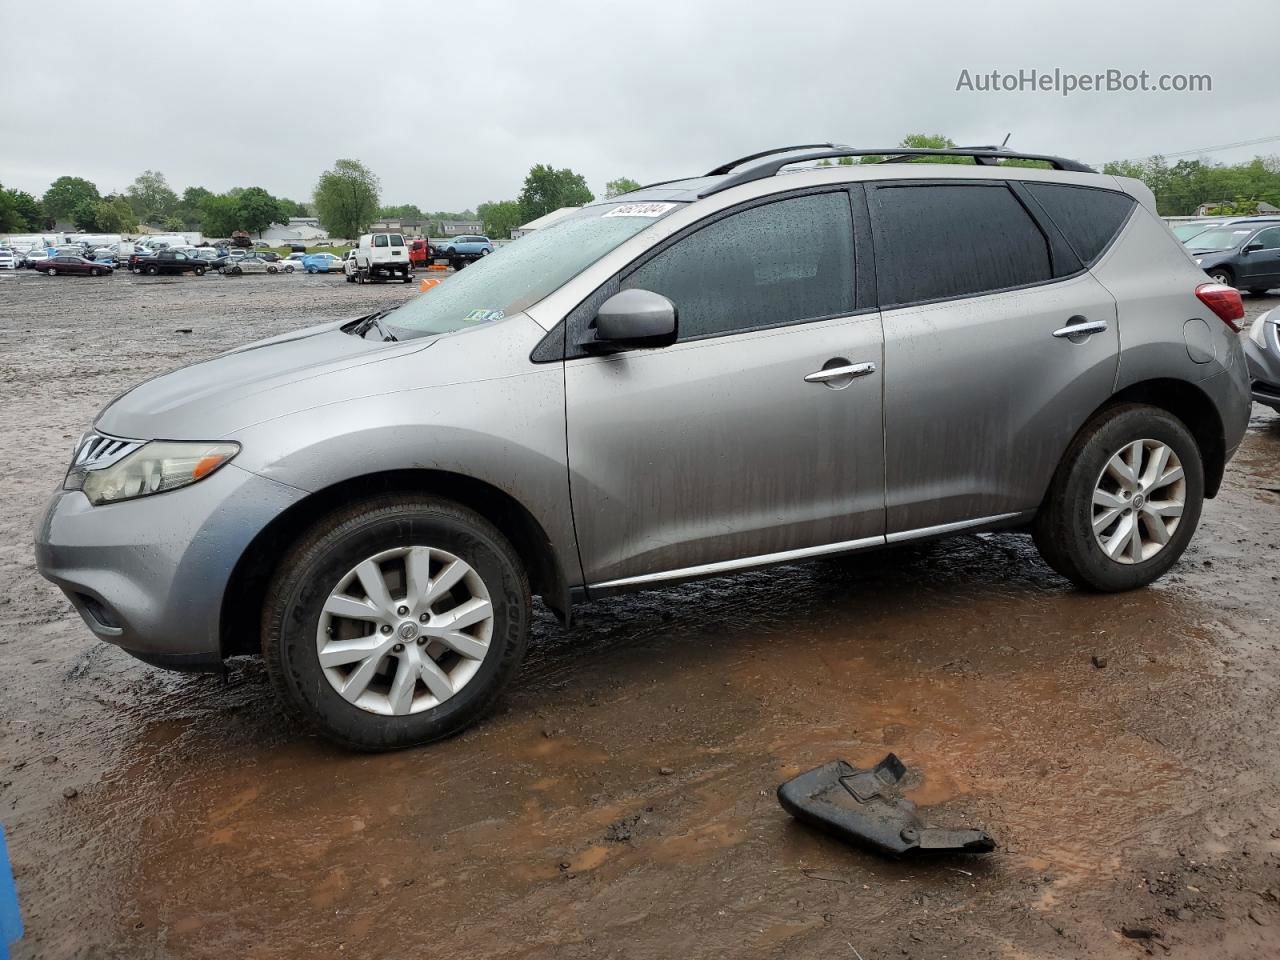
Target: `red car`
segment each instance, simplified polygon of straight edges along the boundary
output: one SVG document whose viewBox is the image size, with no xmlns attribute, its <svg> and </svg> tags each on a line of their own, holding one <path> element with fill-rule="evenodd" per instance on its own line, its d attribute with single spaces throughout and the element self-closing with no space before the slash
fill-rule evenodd
<svg viewBox="0 0 1280 960">
<path fill-rule="evenodd" d="M 112 267 L 107 264 L 92 261 L 80 256 L 70 255 L 59 255 L 33 264 L 33 269 L 46 273 L 52 276 L 60 274 L 83 274 L 95 276 L 109 275 L 113 272 Z"/>
</svg>

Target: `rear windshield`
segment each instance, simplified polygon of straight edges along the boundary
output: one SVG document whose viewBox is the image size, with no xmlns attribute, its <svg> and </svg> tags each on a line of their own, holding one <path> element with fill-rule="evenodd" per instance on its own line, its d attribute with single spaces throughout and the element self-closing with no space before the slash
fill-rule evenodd
<svg viewBox="0 0 1280 960">
<path fill-rule="evenodd" d="M 1172 227 L 1173 232 L 1178 239 L 1185 242 L 1187 240 L 1210 229 L 1210 226 L 1206 224 L 1180 224 Z"/>
<path fill-rule="evenodd" d="M 547 227 L 524 236 L 465 269 L 388 314 L 383 321 L 399 339 L 447 333 L 484 323 L 498 321 L 539 301 L 613 249 L 680 207 L 678 203 L 597 204 L 580 210 Z"/>
</svg>

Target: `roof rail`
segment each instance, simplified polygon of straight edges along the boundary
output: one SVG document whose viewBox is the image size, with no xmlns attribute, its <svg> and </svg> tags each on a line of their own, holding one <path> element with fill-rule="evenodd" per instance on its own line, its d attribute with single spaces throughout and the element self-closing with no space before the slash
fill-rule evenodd
<svg viewBox="0 0 1280 960">
<path fill-rule="evenodd" d="M 716 168 L 707 175 L 727 175 L 726 179 L 705 189 L 698 196 L 705 197 L 739 185 L 774 176 L 784 167 L 797 163 L 826 159 L 849 157 L 881 156 L 884 163 L 903 162 L 921 157 L 938 156 L 970 157 L 978 164 L 992 165 L 1003 159 L 1035 160 L 1047 163 L 1055 170 L 1090 173 L 1097 173 L 1094 169 L 1078 161 L 1050 155 L 1016 152 L 993 146 L 945 148 L 853 148 L 818 145 L 819 150 L 803 146 L 767 151 Z M 763 160 L 735 172 L 734 168 L 754 160 Z M 780 156 L 798 150 L 806 151 L 794 155 Z"/>
<path fill-rule="evenodd" d="M 833 143 L 812 143 L 776 148 L 748 155 L 718 166 L 707 173 L 705 176 L 714 176 L 728 174 L 736 167 L 751 161 L 774 155 L 808 149 L 843 149 L 844 145 Z"/>
</svg>

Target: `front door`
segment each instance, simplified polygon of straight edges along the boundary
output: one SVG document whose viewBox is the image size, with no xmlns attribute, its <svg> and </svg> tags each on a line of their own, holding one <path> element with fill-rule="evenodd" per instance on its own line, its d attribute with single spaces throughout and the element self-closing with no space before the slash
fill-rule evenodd
<svg viewBox="0 0 1280 960">
<path fill-rule="evenodd" d="M 1253 250 L 1239 257 L 1240 266 L 1237 275 L 1237 287 L 1247 290 L 1263 290 L 1280 286 L 1280 225 L 1261 230 L 1246 243 L 1246 247 L 1256 244 L 1261 244 L 1261 249 Z"/>
<path fill-rule="evenodd" d="M 651 290 L 670 298 L 678 310 L 679 341 L 666 348 L 635 350 L 603 357 L 570 355 L 565 367 L 568 457 L 574 516 L 586 584 L 613 587 L 746 566 L 795 552 L 800 555 L 879 541 L 883 534 L 882 338 L 879 314 L 855 300 L 855 259 L 850 194 L 838 190 L 781 198 L 717 216 L 687 231 L 617 279 L 616 286 Z"/>
</svg>

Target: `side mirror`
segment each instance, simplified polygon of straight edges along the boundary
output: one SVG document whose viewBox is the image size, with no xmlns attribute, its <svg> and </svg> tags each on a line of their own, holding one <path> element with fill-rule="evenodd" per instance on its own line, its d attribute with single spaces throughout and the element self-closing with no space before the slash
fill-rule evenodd
<svg viewBox="0 0 1280 960">
<path fill-rule="evenodd" d="M 1247 254 L 1264 249 L 1264 244 L 1257 242 L 1252 242 L 1245 245 L 1241 253 Z"/>
<path fill-rule="evenodd" d="M 677 340 L 677 309 L 669 299 L 659 294 L 643 289 L 628 289 L 611 296 L 599 309 L 594 324 L 594 338 L 583 345 L 586 349 L 598 352 L 609 352 L 630 348 L 668 346 Z"/>
</svg>

